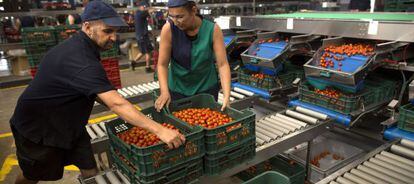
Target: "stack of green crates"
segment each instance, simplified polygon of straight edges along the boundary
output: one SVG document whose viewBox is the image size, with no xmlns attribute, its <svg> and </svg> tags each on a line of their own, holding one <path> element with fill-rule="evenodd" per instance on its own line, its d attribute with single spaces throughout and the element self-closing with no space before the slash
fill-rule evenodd
<svg viewBox="0 0 414 184">
<path fill-rule="evenodd" d="M 301 101 L 316 105 L 344 114 L 350 114 L 354 112 L 361 111 L 368 111 L 367 107 L 378 105 L 389 101 L 393 99 L 397 85 L 395 81 L 379 78 L 375 78 L 373 79 L 366 79 L 364 89 L 359 92 L 355 94 L 350 93 L 350 94 L 343 93 L 339 98 L 335 98 L 328 96 L 316 93 L 314 88 L 309 82 L 305 81 L 299 88 L 299 98 Z"/>
<path fill-rule="evenodd" d="M 81 26 L 79 25 L 62 25 L 60 26 L 55 26 L 54 29 L 55 29 L 54 31 L 57 43 L 60 43 L 69 38 L 73 35 L 77 33 L 80 30 Z"/>
<path fill-rule="evenodd" d="M 413 7 L 414 7 L 414 0 L 388 0 L 384 2 L 384 11 L 389 12 L 406 12 L 408 8 Z"/>
<path fill-rule="evenodd" d="M 117 43 L 114 43 L 113 47 L 110 49 L 106 51 L 102 51 L 100 54 L 101 59 L 112 58 L 114 58 L 118 56 L 119 54 L 119 47 Z"/>
<path fill-rule="evenodd" d="M 174 125 L 186 138 L 185 144 L 175 149 L 168 149 L 167 145 L 163 143 L 142 148 L 135 145 L 128 145 L 116 135 L 134 127 L 121 119 L 116 119 L 106 123 L 105 125 L 108 133 L 111 155 L 117 168 L 133 182 L 146 183 L 188 183 L 200 177 L 203 173 L 203 157 L 205 152 L 203 128 L 199 127 L 191 127 L 187 125 L 170 118 L 163 112 L 158 113 L 153 106 L 142 110 L 142 113 L 153 119 L 155 121 L 161 123 L 168 123 Z"/>
<path fill-rule="evenodd" d="M 22 36 L 22 39 L 24 47 L 28 56 L 29 64 L 32 68 L 37 67 L 44 54 L 50 49 L 56 45 L 56 41 L 54 33 L 54 28 L 49 26 L 47 27 L 24 28 L 23 28 L 21 32 Z"/>
<path fill-rule="evenodd" d="M 251 179 L 267 171 L 275 171 L 289 178 L 290 182 L 293 184 L 303 184 L 305 180 L 305 170 L 304 166 L 296 162 L 291 162 L 287 159 L 281 156 L 277 156 L 250 168 L 237 174 L 237 177 L 244 181 L 250 180 Z"/>
<path fill-rule="evenodd" d="M 222 113 L 229 115 L 233 120 L 232 122 L 210 129 L 204 128 L 204 133 L 206 152 L 204 159 L 204 172 L 208 175 L 216 175 L 243 162 L 253 158 L 255 155 L 255 115 L 252 111 L 248 110 L 239 111 L 230 107 Z M 222 105 L 216 102 L 212 96 L 207 94 L 201 94 L 172 102 L 169 106 L 169 110 L 172 112 L 178 111 L 190 108 L 209 108 L 213 110 L 220 111 Z M 177 118 L 170 114 L 171 118 L 186 124 L 187 123 Z M 238 128 L 230 128 L 234 126 Z"/>
</svg>

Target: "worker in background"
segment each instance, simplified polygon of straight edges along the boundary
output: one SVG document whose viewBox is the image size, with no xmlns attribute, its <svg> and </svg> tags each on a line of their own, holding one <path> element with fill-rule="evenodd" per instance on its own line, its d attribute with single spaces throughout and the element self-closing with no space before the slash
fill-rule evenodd
<svg viewBox="0 0 414 184">
<path fill-rule="evenodd" d="M 136 69 L 135 68 L 136 63 L 139 61 L 142 56 L 145 56 L 146 68 L 145 66 L 146 72 L 151 72 L 153 71 L 150 65 L 151 57 L 151 52 L 153 51 L 153 47 L 149 36 L 148 25 L 148 19 L 150 16 L 148 8 L 147 10 L 148 4 L 144 1 L 142 1 L 138 3 L 138 9 L 135 13 L 134 19 L 135 21 L 135 29 L 137 42 L 141 53 L 137 55 L 131 63 L 132 70 Z"/>
<path fill-rule="evenodd" d="M 155 101 L 155 106 L 159 111 L 164 105 L 168 105 L 171 100 L 176 100 L 201 93 L 207 93 L 213 95 L 217 101 L 219 89 L 216 65 L 220 76 L 220 81 L 224 96 L 222 110 L 229 105 L 231 79 L 230 72 L 230 68 L 227 60 L 222 31 L 219 26 L 199 16 L 195 2 L 186 0 L 169 0 L 167 4 L 169 13 L 168 17 L 168 21 L 163 27 L 161 33 L 158 64 L 157 68 L 160 87 L 160 97 Z"/>
<path fill-rule="evenodd" d="M 10 121 L 15 142 L 18 161 L 23 174 L 18 176 L 16 180 L 16 184 L 36 183 L 40 180 L 58 180 L 62 178 L 64 166 L 73 164 L 79 168 L 83 177 L 87 178 L 95 175 L 97 171 L 95 161 L 91 147 L 90 138 L 85 128 L 95 101 L 97 98 L 123 119 L 135 126 L 141 127 L 155 134 L 171 148 L 178 147 L 185 141 L 184 136 L 177 131 L 166 128 L 150 119 L 137 110 L 133 105 L 119 95 L 108 79 L 104 69 L 100 62 L 100 51 L 110 49 L 115 41 L 116 32 L 119 27 L 127 25 L 110 5 L 96 0 L 88 4 L 82 16 L 82 30 L 64 42 L 51 49 L 44 57 L 33 80 L 19 98 L 13 115 Z"/>
<path fill-rule="evenodd" d="M 368 11 L 370 8 L 370 0 L 351 0 L 349 6 L 349 10 L 352 11 Z"/>
</svg>

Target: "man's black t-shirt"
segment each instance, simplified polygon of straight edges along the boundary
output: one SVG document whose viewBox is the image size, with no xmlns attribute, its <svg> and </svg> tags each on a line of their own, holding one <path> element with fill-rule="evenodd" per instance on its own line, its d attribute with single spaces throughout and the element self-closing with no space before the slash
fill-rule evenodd
<svg viewBox="0 0 414 184">
<path fill-rule="evenodd" d="M 41 143 L 45 145 L 69 149 L 72 147 L 76 140 L 85 134 L 85 127 L 91 112 L 97 94 L 115 89 L 108 80 L 103 67 L 100 62 L 99 47 L 83 32 L 81 31 L 62 43 L 51 49 L 44 57 L 33 80 L 20 97 L 17 103 L 14 114 L 10 121 L 17 131 L 26 138 L 36 143 Z"/>
</svg>

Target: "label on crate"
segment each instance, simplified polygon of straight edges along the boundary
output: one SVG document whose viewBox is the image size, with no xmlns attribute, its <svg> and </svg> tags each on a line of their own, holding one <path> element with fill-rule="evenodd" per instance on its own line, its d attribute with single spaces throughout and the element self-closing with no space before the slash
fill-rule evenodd
<svg viewBox="0 0 414 184">
<path fill-rule="evenodd" d="M 291 30 L 294 28 L 294 22 L 293 18 L 288 18 L 287 21 L 287 25 L 286 29 Z"/>
<path fill-rule="evenodd" d="M 236 17 L 236 26 L 240 27 L 241 25 L 241 17 Z"/>
<path fill-rule="evenodd" d="M 377 35 L 378 31 L 379 22 L 377 21 L 371 21 L 373 20 L 369 21 L 368 32 L 369 35 Z"/>
</svg>

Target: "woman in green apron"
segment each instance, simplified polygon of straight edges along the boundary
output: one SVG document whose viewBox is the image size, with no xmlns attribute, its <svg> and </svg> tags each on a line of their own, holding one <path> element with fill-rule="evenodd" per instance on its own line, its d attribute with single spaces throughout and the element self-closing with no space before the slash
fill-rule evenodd
<svg viewBox="0 0 414 184">
<path fill-rule="evenodd" d="M 165 105 L 172 101 L 202 93 L 208 93 L 214 96 L 216 100 L 219 92 L 217 69 L 220 75 L 220 81 L 224 96 L 222 110 L 229 105 L 231 82 L 230 68 L 227 60 L 222 31 L 219 26 L 208 20 L 204 19 L 196 13 L 198 10 L 194 2 L 186 0 L 168 0 L 168 6 L 169 20 L 162 28 L 160 41 L 159 58 L 157 67 L 160 86 L 160 95 L 154 104 L 158 111 Z"/>
</svg>

